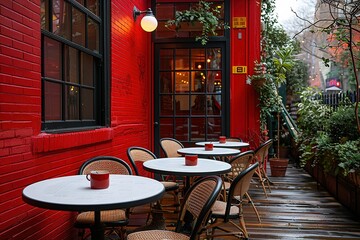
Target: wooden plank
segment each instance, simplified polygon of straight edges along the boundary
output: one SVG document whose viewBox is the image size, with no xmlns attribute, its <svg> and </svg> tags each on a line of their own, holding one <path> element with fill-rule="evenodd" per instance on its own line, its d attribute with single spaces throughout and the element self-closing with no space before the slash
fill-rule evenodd
<svg viewBox="0 0 360 240">
<path fill-rule="evenodd" d="M 272 178 L 269 174 L 274 183 L 271 187 L 272 191 L 266 199 L 261 186 L 254 181 L 249 192 L 259 212 L 262 222 L 259 223 L 250 204 L 244 205 L 244 216 L 247 228 L 250 235 L 250 239 L 342 239 L 360 239 L 360 217 L 353 214 L 339 203 L 325 190 L 314 181 L 311 176 L 301 169 L 296 168 L 290 165 L 288 169 L 285 177 Z M 146 215 L 142 216 L 137 215 L 137 218 L 132 218 L 128 229 L 131 230 L 144 224 Z M 176 221 L 177 216 L 174 214 L 165 214 L 167 228 L 173 231 L 173 225 Z M 231 236 L 215 238 L 216 239 L 239 239 Z M 226 226 L 230 230 L 236 229 L 230 224 Z M 169 201 L 170 197 L 164 200 Z"/>
</svg>

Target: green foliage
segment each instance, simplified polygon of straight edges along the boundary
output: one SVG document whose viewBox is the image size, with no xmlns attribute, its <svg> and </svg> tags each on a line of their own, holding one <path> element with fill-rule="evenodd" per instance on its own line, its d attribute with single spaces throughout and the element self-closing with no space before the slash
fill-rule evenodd
<svg viewBox="0 0 360 240">
<path fill-rule="evenodd" d="M 303 91 L 300 96 L 301 102 L 298 104 L 299 110 L 298 126 L 300 130 L 298 141 L 300 153 L 300 159 L 302 166 L 309 162 L 313 165 L 317 164 L 321 165 L 326 172 L 333 175 L 341 174 L 346 175 L 351 172 L 360 172 L 360 135 L 357 131 L 354 116 L 354 107 L 345 103 L 339 106 L 336 110 L 332 110 L 329 106 L 322 104 L 322 100 L 318 100 L 313 96 L 321 94 L 317 90 L 309 88 Z"/>
<path fill-rule="evenodd" d="M 357 131 L 355 115 L 354 114 L 354 106 L 352 105 L 342 105 L 338 107 L 336 111 L 332 113 L 329 119 L 329 121 L 331 125 L 329 128 L 329 135 L 333 142 L 337 142 L 341 143 L 345 142 L 349 140 L 354 140 L 359 139 L 360 135 L 358 131 Z"/>
<path fill-rule="evenodd" d="M 216 30 L 223 29 L 221 28 L 227 29 L 231 28 L 225 23 L 224 24 L 219 21 L 220 13 L 219 9 L 215 8 L 211 8 L 212 3 L 200 0 L 198 4 L 188 10 L 180 11 L 175 11 L 175 19 L 168 20 L 164 27 L 170 27 L 174 25 L 177 32 L 181 27 L 181 23 L 187 22 L 193 25 L 199 21 L 202 25 L 202 33 L 200 36 L 196 36 L 195 40 L 200 41 L 202 45 L 206 45 L 209 40 L 209 36 L 217 36 Z"/>
<path fill-rule="evenodd" d="M 359 173 L 360 171 L 360 139 L 353 141 L 348 141 L 343 144 L 340 144 L 335 147 L 337 153 L 338 151 L 339 159 L 338 157 L 339 162 L 338 166 L 343 172 L 345 176 L 351 173 L 355 172 Z"/>
</svg>

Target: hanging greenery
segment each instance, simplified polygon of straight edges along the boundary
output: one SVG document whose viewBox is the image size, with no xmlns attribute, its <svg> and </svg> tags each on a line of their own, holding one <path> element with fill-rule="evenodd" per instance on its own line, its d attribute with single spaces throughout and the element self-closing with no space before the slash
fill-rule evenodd
<svg viewBox="0 0 360 240">
<path fill-rule="evenodd" d="M 180 11 L 175 11 L 175 19 L 168 20 L 164 26 L 170 29 L 173 26 L 175 26 L 175 31 L 179 31 L 182 27 L 182 23 L 186 23 L 190 24 L 194 26 L 196 23 L 200 23 L 202 26 L 202 32 L 200 36 L 196 36 L 195 40 L 200 41 L 202 45 L 206 45 L 209 40 L 209 36 L 216 36 L 217 34 L 216 30 L 227 29 L 231 28 L 225 23 L 219 22 L 220 14 L 220 10 L 217 8 L 212 8 L 213 3 L 200 0 L 199 3 L 192 7 L 188 10 Z"/>
</svg>

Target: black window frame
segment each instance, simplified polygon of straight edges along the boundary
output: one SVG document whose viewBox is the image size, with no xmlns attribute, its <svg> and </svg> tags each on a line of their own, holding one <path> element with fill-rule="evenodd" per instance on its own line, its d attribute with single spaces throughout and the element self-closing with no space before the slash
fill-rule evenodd
<svg viewBox="0 0 360 240">
<path fill-rule="evenodd" d="M 48 2 L 48 16 L 49 22 L 48 29 L 41 29 L 41 104 L 42 108 L 41 113 L 41 130 L 44 132 L 54 133 L 69 132 L 74 132 L 110 126 L 110 1 L 99 1 L 99 15 L 96 15 L 81 4 L 74 0 L 65 0 L 63 1 L 85 14 L 85 25 L 88 18 L 99 23 L 99 51 L 94 51 L 78 44 L 53 33 L 52 32 L 52 23 L 50 19 L 52 19 L 52 0 L 44 0 Z M 94 99 L 93 106 L 94 115 L 93 119 L 65 120 L 65 114 L 62 109 L 62 115 L 60 120 L 45 120 L 45 93 L 44 89 L 45 81 L 53 81 L 53 79 L 45 78 L 44 75 L 44 37 L 60 42 L 62 50 L 66 44 L 66 46 L 74 48 L 80 52 L 93 56 L 96 63 L 94 63 L 95 74 L 94 79 Z M 65 101 L 65 92 L 64 87 L 67 83 L 63 80 L 63 85 L 61 93 L 62 97 L 61 104 L 64 105 Z M 64 61 L 64 51 L 62 51 L 61 58 L 62 64 Z M 62 74 L 65 72 L 64 67 L 61 68 Z M 85 38 L 87 42 L 87 30 L 85 30 L 86 37 Z M 79 112 L 81 111 L 79 106 Z"/>
</svg>

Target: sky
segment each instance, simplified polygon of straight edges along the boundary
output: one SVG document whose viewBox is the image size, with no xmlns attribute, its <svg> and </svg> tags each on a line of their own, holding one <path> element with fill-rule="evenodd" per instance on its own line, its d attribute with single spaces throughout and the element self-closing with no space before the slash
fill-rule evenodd
<svg viewBox="0 0 360 240">
<path fill-rule="evenodd" d="M 292 12 L 291 11 L 291 7 L 295 12 L 300 5 L 301 5 L 302 1 L 300 0 L 276 0 L 276 9 L 275 11 L 278 15 L 278 19 L 279 23 L 283 24 L 288 20 L 292 18 L 295 18 L 295 14 Z"/>
</svg>

